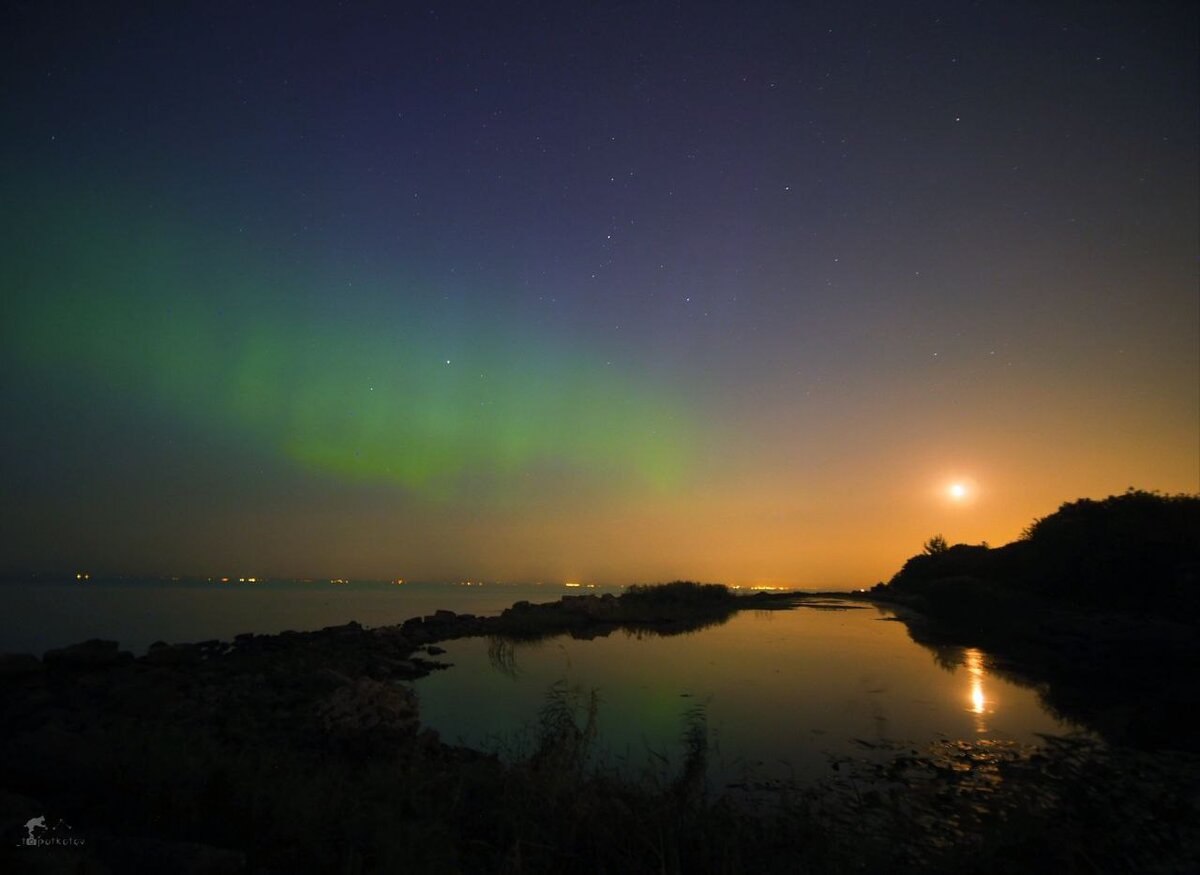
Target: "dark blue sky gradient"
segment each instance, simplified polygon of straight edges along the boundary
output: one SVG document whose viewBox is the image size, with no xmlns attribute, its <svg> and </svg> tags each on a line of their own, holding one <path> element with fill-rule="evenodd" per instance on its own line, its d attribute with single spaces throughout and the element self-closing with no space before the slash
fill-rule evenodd
<svg viewBox="0 0 1200 875">
<path fill-rule="evenodd" d="M 448 494 L 435 503 L 400 486 L 309 472 L 223 432 L 206 437 L 157 401 L 106 389 L 90 434 L 45 442 L 45 428 L 100 391 L 80 374 L 57 382 L 9 349 L 3 400 L 18 425 L 5 439 L 5 476 L 10 565 L 198 572 L 253 562 L 261 573 L 554 577 L 577 575 L 624 581 L 678 574 L 716 579 L 850 585 L 884 576 L 929 533 L 1002 542 L 1062 500 L 1137 486 L 1175 491 L 1199 489 L 1197 12 L 1192 4 L 1069 3 L 681 4 L 81 4 L 22 3 L 5 12 L 3 179 L 14 225 L 37 238 L 37 215 L 70 216 L 73 202 L 103 203 L 115 228 L 147 223 L 189 229 L 219 263 L 271 288 L 267 323 L 328 325 L 332 337 L 419 317 L 430 349 L 485 345 L 514 373 L 601 372 L 640 392 L 687 427 L 683 474 L 668 487 L 601 489 L 586 464 L 529 459 L 534 486 Z M 7 273 L 6 299 L 54 299 L 33 268 Z M 972 478 L 980 499 L 967 511 L 931 497 L 947 477 Z M 102 495 L 120 521 L 101 539 L 78 507 Z M 199 496 L 168 525 L 154 509 L 179 496 Z M 232 547 L 251 517 L 263 539 Z M 9 263 L 34 258 L 10 235 Z M 120 526 L 158 532 L 148 544 Z M 88 449 L 112 445 L 103 464 Z"/>
</svg>

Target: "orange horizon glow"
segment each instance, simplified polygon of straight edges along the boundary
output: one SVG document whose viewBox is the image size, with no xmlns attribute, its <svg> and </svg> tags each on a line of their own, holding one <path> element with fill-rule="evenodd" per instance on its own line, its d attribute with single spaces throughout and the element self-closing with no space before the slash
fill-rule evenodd
<svg viewBox="0 0 1200 875">
<path fill-rule="evenodd" d="M 368 580 L 647 583 L 681 580 L 844 592 L 888 581 L 930 540 L 1002 546 L 1065 503 L 1141 491 L 1200 495 L 1200 212 L 1194 10 L 1183 4 L 1055 11 L 1027 5 L 928 17 L 897 3 L 860 11 L 776 2 L 747 13 L 707 3 L 683 16 L 668 4 L 638 4 L 577 23 L 515 5 L 458 4 L 434 15 L 398 16 L 379 3 L 286 16 L 249 4 L 200 28 L 173 4 L 120 39 L 88 38 L 93 21 L 59 14 L 54 3 L 22 3 L 6 95 L 14 130 L 6 141 L 0 401 L 5 414 L 0 575 L 227 576 L 226 589 L 281 578 L 344 586 Z M 196 75 L 162 75 L 164 57 Z"/>
</svg>

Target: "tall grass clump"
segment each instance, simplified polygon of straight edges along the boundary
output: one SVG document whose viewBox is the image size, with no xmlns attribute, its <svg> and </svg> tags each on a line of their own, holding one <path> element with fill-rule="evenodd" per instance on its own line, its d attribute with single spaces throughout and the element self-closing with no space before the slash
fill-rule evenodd
<svg viewBox="0 0 1200 875">
<path fill-rule="evenodd" d="M 728 604 L 737 598 L 727 586 L 720 584 L 704 584 L 692 581 L 681 580 L 663 584 L 631 585 L 620 597 L 622 603 L 631 604 L 647 603 L 652 604 L 671 604 L 705 606 Z"/>
</svg>

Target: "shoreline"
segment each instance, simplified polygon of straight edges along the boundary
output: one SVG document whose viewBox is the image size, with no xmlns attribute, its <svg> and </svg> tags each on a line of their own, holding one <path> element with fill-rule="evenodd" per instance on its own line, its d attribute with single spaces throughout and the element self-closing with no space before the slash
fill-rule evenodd
<svg viewBox="0 0 1200 875">
<path fill-rule="evenodd" d="M 842 761 L 835 778 L 812 785 L 772 782 L 708 793 L 704 779 L 709 751 L 702 721 L 684 736 L 684 759 L 670 775 L 653 781 L 617 775 L 591 760 L 596 705 L 550 696 L 530 756 L 507 762 L 474 749 L 445 744 L 434 730 L 422 726 L 411 681 L 443 668 L 438 642 L 476 635 L 502 635 L 525 640 L 563 633 L 587 639 L 631 627 L 670 635 L 722 622 L 740 610 L 854 609 L 854 601 L 895 609 L 870 598 L 827 593 L 763 593 L 705 604 L 614 604 L 613 597 L 582 595 L 538 605 L 518 602 L 494 618 L 442 612 L 370 630 L 354 622 L 310 632 L 236 636 L 231 642 L 158 645 L 137 659 L 111 642 L 87 642 L 45 654 L 0 658 L 3 729 L 0 757 L 0 833 L 12 841 L 0 858 L 20 867 L 23 854 L 59 854 L 63 871 L 186 871 L 208 875 L 287 871 L 422 872 L 511 870 L 517 852 L 524 872 L 592 872 L 592 858 L 632 873 L 661 871 L 646 849 L 658 841 L 684 871 L 708 872 L 711 861 L 735 858 L 741 871 L 824 871 L 883 867 L 895 871 L 954 871 L 1036 794 L 1052 820 L 1093 839 L 1090 802 L 1075 797 L 1100 773 L 1149 813 L 1144 782 L 1134 785 L 1123 774 L 1154 775 L 1152 799 L 1180 797 L 1200 778 L 1198 759 L 1131 751 L 1068 738 L 1037 748 L 990 741 L 947 741 L 920 752 L 898 749 Z M 71 826 L 83 846 L 17 848 L 23 823 L 46 814 Z M 1181 826 L 1136 818 L 1137 838 L 1110 830 L 1125 845 Z M 1063 853 L 1038 841 L 1041 858 Z M 1195 821 L 1181 801 L 1185 826 Z M 1137 853 L 1159 852 L 1152 842 Z"/>
<path fill-rule="evenodd" d="M 1066 721 L 1098 733 L 1109 742 L 1146 750 L 1175 749 L 1200 753 L 1200 741 L 1191 730 L 1193 713 L 1200 707 L 1200 691 L 1190 674 L 1191 667 L 1200 663 L 1200 637 L 1191 623 L 1171 620 L 1155 614 L 1132 614 L 1120 611 L 1086 610 L 1048 601 L 1024 600 L 1016 607 L 964 620 L 955 615 L 941 616 L 923 600 L 894 593 L 885 594 L 857 593 L 855 599 L 894 612 L 916 644 L 931 648 L 978 648 L 984 652 L 988 669 L 1022 685 L 1037 689 L 1047 709 Z"/>
</svg>

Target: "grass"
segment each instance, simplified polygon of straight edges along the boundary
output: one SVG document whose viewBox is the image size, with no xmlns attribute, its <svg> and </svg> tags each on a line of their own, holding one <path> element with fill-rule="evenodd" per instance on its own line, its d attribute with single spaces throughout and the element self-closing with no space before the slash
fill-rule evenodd
<svg viewBox="0 0 1200 875">
<path fill-rule="evenodd" d="M 341 736 L 320 730 L 311 707 L 381 661 L 371 636 L 335 636 L 318 648 L 297 644 L 286 660 L 274 649 L 227 657 L 187 671 L 139 663 L 97 674 L 49 673 L 6 687 L 0 706 L 0 871 L 25 871 L 31 862 L 16 845 L 25 819 L 41 815 L 66 821 L 88 840 L 84 849 L 63 851 L 51 872 L 194 871 L 195 843 L 234 850 L 236 866 L 202 871 L 321 873 L 475 873 L 625 875 L 841 872 L 1199 871 L 1200 759 L 1184 753 L 1138 751 L 1085 739 L 1056 740 L 1036 749 L 990 742 L 959 742 L 841 763 L 833 779 L 816 786 L 769 781 L 738 789 L 711 786 L 708 712 L 694 706 L 681 719 L 682 758 L 672 767 L 663 756 L 637 774 L 602 761 L 595 750 L 600 703 L 594 692 L 557 684 L 548 689 L 526 750 L 506 759 L 443 744 L 427 733 L 376 731 Z M 620 598 L 633 616 L 717 617 L 742 599 L 720 587 L 678 581 L 660 589 L 633 588 Z M 511 643 L 497 636 L 488 651 L 494 662 L 515 672 Z"/>
<path fill-rule="evenodd" d="M 88 831 L 88 853 L 144 871 L 126 837 L 151 836 L 171 842 L 197 842 L 245 851 L 248 870 L 311 873 L 622 873 L 654 875 L 878 871 L 1014 872 L 1050 866 L 1056 871 L 1169 871 L 1197 860 L 1196 759 L 1119 750 L 1085 740 L 1059 740 L 1039 749 L 993 743 L 947 743 L 927 752 L 897 751 L 892 759 L 841 763 L 835 779 L 813 789 L 782 782 L 750 792 L 711 791 L 706 785 L 709 731 L 703 706 L 687 711 L 680 725 L 684 754 L 675 770 L 648 768 L 636 778 L 594 759 L 598 698 L 560 683 L 548 690 L 536 724 L 532 752 L 512 763 L 415 738 L 371 750 L 333 749 L 291 737 L 232 743 L 200 727 L 151 725 L 139 720 L 87 728 L 68 742 L 76 754 L 61 785 L 13 788 L 50 794 L 52 814 Z M 30 737 L 22 754 L 38 765 L 54 751 Z"/>
<path fill-rule="evenodd" d="M 749 597 L 738 596 L 723 585 L 698 583 L 690 581 L 675 581 L 663 584 L 631 586 L 619 596 L 590 594 L 564 597 L 556 602 L 537 604 L 519 602 L 493 621 L 489 629 L 490 635 L 522 640 L 541 638 L 564 633 L 580 637 L 604 636 L 619 627 L 633 627 L 664 635 L 678 634 L 697 630 L 726 620 L 740 609 L 760 605 L 762 600 L 752 603 Z"/>
<path fill-rule="evenodd" d="M 721 584 L 706 584 L 680 580 L 662 584 L 630 586 L 619 598 L 622 603 L 631 605 L 642 604 L 707 606 L 730 606 L 738 597 L 727 587 Z"/>
</svg>

